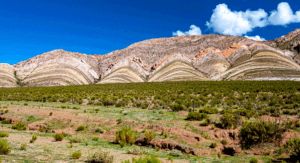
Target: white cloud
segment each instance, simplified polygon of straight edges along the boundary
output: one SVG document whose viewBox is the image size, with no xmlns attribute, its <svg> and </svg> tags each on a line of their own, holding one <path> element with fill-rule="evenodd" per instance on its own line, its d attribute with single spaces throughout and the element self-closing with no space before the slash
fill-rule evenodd
<svg viewBox="0 0 300 163">
<path fill-rule="evenodd" d="M 231 35 L 240 36 L 247 33 L 252 31 L 253 28 L 259 27 L 263 27 L 267 25 L 267 15 L 268 15 L 263 9 L 259 9 L 255 11 L 246 10 L 245 12 L 241 11 L 231 11 L 226 4 L 218 4 L 214 10 L 209 22 L 206 22 L 207 27 L 212 29 L 216 32 L 222 34 L 226 34 Z"/>
<path fill-rule="evenodd" d="M 210 20 L 206 22 L 206 26 L 210 29 L 217 33 L 222 34 L 240 36 L 246 35 L 247 33 L 252 32 L 253 29 L 259 27 L 261 28 L 270 25 L 280 25 L 285 26 L 291 23 L 300 23 L 300 9 L 294 13 L 290 6 L 287 2 L 282 2 L 278 4 L 277 9 L 270 12 L 270 16 L 264 9 L 253 10 L 255 11 L 248 10 L 244 11 L 236 11 L 229 9 L 227 5 L 223 3 L 216 6 L 211 16 Z M 185 32 L 180 31 L 172 32 L 173 36 L 190 35 L 201 35 L 201 31 L 200 28 L 194 25 L 191 25 L 190 30 Z M 253 37 L 257 39 L 257 36 L 248 37 Z"/>
<path fill-rule="evenodd" d="M 255 36 L 249 36 L 245 35 L 246 38 L 258 41 L 265 41 L 265 38 L 261 38 L 261 37 L 257 35 Z"/>
<path fill-rule="evenodd" d="M 190 30 L 185 32 L 183 32 L 179 30 L 175 32 L 172 32 L 172 35 L 175 36 L 190 35 L 201 35 L 201 33 L 202 33 L 200 28 L 194 25 L 191 25 L 190 28 Z"/>
<path fill-rule="evenodd" d="M 270 24 L 275 25 L 287 25 L 287 24 L 300 22 L 300 11 L 297 11 L 294 15 L 290 6 L 287 2 L 283 2 L 278 4 L 277 10 L 272 11 L 271 14 L 268 19 L 270 23 Z"/>
<path fill-rule="evenodd" d="M 249 10 L 243 11 L 234 11 L 228 8 L 227 4 L 220 4 L 216 6 L 210 19 L 211 20 L 206 22 L 206 26 L 216 32 L 221 34 L 225 34 L 239 36 L 244 35 L 250 32 L 255 28 L 260 27 L 264 27 L 268 25 L 286 25 L 292 23 L 300 23 L 300 10 L 294 13 L 290 6 L 287 2 L 282 2 L 278 4 L 277 10 L 270 11 L 270 17 L 263 9 L 259 9 L 254 11 Z"/>
</svg>

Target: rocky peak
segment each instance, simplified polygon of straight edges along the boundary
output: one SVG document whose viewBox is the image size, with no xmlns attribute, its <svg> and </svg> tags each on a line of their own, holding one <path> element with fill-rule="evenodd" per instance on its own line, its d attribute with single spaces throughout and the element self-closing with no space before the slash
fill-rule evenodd
<svg viewBox="0 0 300 163">
<path fill-rule="evenodd" d="M 279 49 L 289 50 L 294 52 L 300 54 L 300 29 L 296 29 L 296 30 L 289 33 L 285 36 L 278 38 L 272 41 L 275 43 L 276 43 L 276 47 L 281 48 Z"/>
</svg>

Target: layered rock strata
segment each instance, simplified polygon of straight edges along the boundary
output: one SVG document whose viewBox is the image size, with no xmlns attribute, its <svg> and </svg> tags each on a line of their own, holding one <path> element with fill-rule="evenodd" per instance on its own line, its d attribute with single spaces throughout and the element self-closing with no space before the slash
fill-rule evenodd
<svg viewBox="0 0 300 163">
<path fill-rule="evenodd" d="M 14 69 L 11 65 L 7 64 L 0 63 L 0 87 L 17 87 L 18 82 L 15 76 L 15 72 Z"/>
<path fill-rule="evenodd" d="M 89 55 L 69 52 L 62 50 L 55 50 L 35 57 L 12 66 L 5 64 L 0 64 L 0 87 L 39 86 L 74 85 L 112 83 L 147 82 L 180 81 L 223 80 L 300 80 L 300 28 L 290 33 L 286 36 L 270 41 L 259 42 L 242 37 L 219 35 L 183 36 L 147 40 L 133 44 L 122 50 L 118 50 L 105 55 Z"/>
</svg>

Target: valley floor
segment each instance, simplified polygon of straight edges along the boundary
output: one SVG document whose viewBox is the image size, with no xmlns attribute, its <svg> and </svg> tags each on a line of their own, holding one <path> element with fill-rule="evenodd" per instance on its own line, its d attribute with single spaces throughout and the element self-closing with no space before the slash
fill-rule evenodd
<svg viewBox="0 0 300 163">
<path fill-rule="evenodd" d="M 218 152 L 222 152 L 223 146 L 219 140 L 226 139 L 230 145 L 238 148 L 238 141 L 230 139 L 230 133 L 236 133 L 239 129 L 231 130 L 226 130 L 212 127 L 211 125 L 207 126 L 200 126 L 198 121 L 186 121 L 187 112 L 183 111 L 179 112 L 171 112 L 167 110 L 151 110 L 132 108 L 123 108 L 81 105 L 54 103 L 28 102 L 20 102 L 0 101 L 1 106 L 4 114 L 0 116 L 17 121 L 22 120 L 27 126 L 27 130 L 23 131 L 19 131 L 11 129 L 12 124 L 1 124 L 0 131 L 6 131 L 10 136 L 2 139 L 7 139 L 11 147 L 11 153 L 7 155 L 1 155 L 3 162 L 86 162 L 91 154 L 101 149 L 110 152 L 115 158 L 115 162 L 118 163 L 133 157 L 139 158 L 139 155 L 128 154 L 128 151 L 133 148 L 138 148 L 141 150 L 147 151 L 147 155 L 155 155 L 159 157 L 162 162 L 171 162 L 172 158 L 174 162 L 249 162 L 250 158 L 255 157 L 259 159 L 259 162 L 265 162 L 271 160 L 274 156 L 274 149 L 272 144 L 265 144 L 249 150 L 237 150 L 237 155 L 231 156 L 223 153 L 218 157 Z M 129 126 L 136 131 L 138 137 L 144 137 L 144 131 L 152 131 L 155 136 L 154 143 L 177 144 L 183 147 L 192 149 L 195 151 L 194 155 L 181 153 L 176 157 L 167 146 L 158 150 L 149 146 L 128 145 L 122 148 L 118 144 L 114 143 L 116 131 L 125 126 Z M 53 137 L 56 133 L 64 133 L 68 135 L 82 135 L 86 139 L 81 143 L 73 143 L 71 147 L 69 139 L 71 136 L 65 137 L 63 141 L 56 141 Z M 71 158 L 71 154 L 76 151 L 80 151 L 83 155 L 77 160 Z M 48 132 L 40 132 L 38 126 L 46 126 Z M 30 143 L 31 135 L 36 135 L 37 139 L 34 143 Z M 85 130 L 81 131 L 76 131 L 77 127 L 81 125 L 85 126 Z M 27 143 L 27 150 L 20 149 L 22 143 Z M 221 115 L 215 114 L 210 117 L 217 120 Z M 218 147 L 214 148 L 209 147 L 212 143 L 216 143 Z M 93 137 L 99 137 L 99 140 L 92 140 Z M 104 133 L 95 132 L 99 129 Z M 250 121 L 255 121 L 255 119 L 250 119 Z M 5 109 L 9 112 L 4 113 Z M 264 154 L 270 151 L 270 154 Z"/>
</svg>

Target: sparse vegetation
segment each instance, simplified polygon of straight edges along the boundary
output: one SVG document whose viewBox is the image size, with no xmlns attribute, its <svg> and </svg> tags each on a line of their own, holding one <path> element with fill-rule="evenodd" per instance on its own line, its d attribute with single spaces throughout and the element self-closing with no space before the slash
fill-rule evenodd
<svg viewBox="0 0 300 163">
<path fill-rule="evenodd" d="M 135 131 L 134 131 L 129 127 L 123 127 L 122 129 L 117 131 L 116 133 L 116 137 L 115 141 L 118 143 L 124 143 L 126 145 L 131 145 L 135 143 Z"/>
<path fill-rule="evenodd" d="M 86 141 L 86 139 L 83 135 L 77 134 L 78 135 L 73 135 L 69 138 L 70 142 L 75 143 L 84 143 L 82 142 Z"/>
<path fill-rule="evenodd" d="M 71 158 L 74 159 L 79 159 L 81 157 L 82 153 L 80 151 L 76 151 L 72 153 Z"/>
<path fill-rule="evenodd" d="M 56 141 L 62 141 L 64 139 L 64 135 L 60 133 L 56 134 L 53 136 Z"/>
<path fill-rule="evenodd" d="M 177 150 L 178 149 L 173 149 L 169 154 L 169 155 L 174 157 L 178 157 L 182 155 L 181 151 Z"/>
<path fill-rule="evenodd" d="M 21 122 L 17 122 L 14 126 L 13 124 L 11 128 L 17 130 L 27 130 L 27 128 L 25 124 Z"/>
<path fill-rule="evenodd" d="M 26 143 L 22 143 L 21 146 L 20 150 L 21 149 L 22 150 L 26 150 L 27 148 L 27 144 Z"/>
<path fill-rule="evenodd" d="M 7 132 L 1 131 L 0 132 L 0 137 L 9 137 L 9 134 Z"/>
<path fill-rule="evenodd" d="M 93 137 L 92 140 L 94 141 L 98 141 L 99 139 L 99 137 Z"/>
<path fill-rule="evenodd" d="M 11 151 L 11 148 L 8 143 L 7 140 L 3 139 L 0 139 L 0 154 L 8 155 Z"/>
<path fill-rule="evenodd" d="M 78 126 L 76 130 L 77 131 L 81 131 L 85 130 L 85 126 L 81 125 L 82 126 Z"/>
<path fill-rule="evenodd" d="M 290 156 L 297 158 L 298 161 L 300 161 L 300 140 L 296 134 L 295 137 L 296 138 L 290 139 L 289 140 L 284 146 L 286 150 L 290 153 Z"/>
<path fill-rule="evenodd" d="M 208 115 L 205 113 L 193 112 L 189 112 L 187 117 L 186 120 L 195 120 L 200 121 L 206 118 L 208 118 Z"/>
<path fill-rule="evenodd" d="M 259 155 L 255 156 L 259 162 L 265 162 L 274 159 L 288 159 L 297 157 L 297 141 L 292 140 L 283 147 L 279 144 L 281 135 L 300 132 L 299 110 L 300 104 L 300 84 L 288 81 L 289 85 L 283 82 L 242 82 L 204 82 L 200 84 L 196 82 L 178 82 L 131 84 L 111 84 L 109 90 L 106 85 L 91 85 L 92 89 L 87 86 L 75 86 L 67 87 L 35 88 L 14 88 L 9 92 L 4 89 L 0 93 L 3 99 L 0 104 L 8 110 L 6 114 L 4 109 L 0 110 L 3 117 L 1 129 L 8 132 L 10 137 L 5 137 L 14 149 L 20 149 L 21 140 L 29 140 L 31 136 L 39 136 L 39 143 L 28 145 L 28 151 L 23 152 L 26 161 L 36 161 L 35 155 L 30 151 L 35 150 L 43 151 L 46 158 L 53 162 L 58 160 L 69 161 L 74 151 L 78 149 L 92 151 L 96 148 L 101 147 L 114 151 L 136 155 L 153 154 L 175 162 L 179 159 L 192 162 L 215 162 L 223 159 L 229 162 L 250 162 L 248 153 L 252 154 L 255 149 Z M 71 141 L 67 142 L 51 142 L 42 148 L 44 141 L 52 137 L 57 137 L 57 131 L 71 134 L 79 133 L 75 135 L 61 134 Z M 194 151 L 201 151 L 210 150 L 215 152 L 200 157 L 194 156 Z M 21 156 L 13 155 L 3 157 L 6 162 L 16 159 L 21 161 Z M 54 150 L 65 150 L 70 154 L 66 157 L 55 154 Z M 17 124 L 20 128 L 28 126 L 31 133 L 17 130 Z M 236 150 L 242 150 L 246 153 L 241 156 L 235 156 Z M 181 147 L 182 151 L 173 151 L 176 143 Z M 113 132 L 117 133 L 114 143 L 110 139 Z M 88 158 L 83 152 L 80 161 L 89 159 L 93 154 Z M 129 146 L 134 144 L 137 139 L 136 145 L 141 145 L 147 147 Z M 31 107 L 22 107 L 25 101 Z M 17 135 L 23 138 L 12 141 Z M 39 90 L 39 95 L 35 96 L 35 89 Z M 215 150 L 218 145 L 223 151 Z M 182 150 L 191 151 L 187 154 Z M 55 160 L 50 157 L 51 155 L 55 156 Z M 233 140 L 240 140 L 239 144 Z M 23 125 L 18 124 L 19 119 Z M 134 160 L 130 159 L 126 161 L 132 162 Z M 77 105 L 81 102 L 85 105 Z M 33 138 L 29 142 L 34 143 Z M 11 131 L 10 127 L 16 129 Z M 21 99 L 28 96 L 28 99 Z M 121 106 L 116 108 L 117 104 Z"/>
<path fill-rule="evenodd" d="M 239 133 L 240 143 L 242 147 L 247 149 L 254 145 L 261 143 L 273 142 L 277 141 L 277 142 L 281 141 L 283 135 L 284 129 L 277 123 L 273 123 L 269 121 L 268 122 L 264 121 L 258 121 L 256 122 L 252 122 L 248 123 L 240 129 Z"/>
<path fill-rule="evenodd" d="M 147 142 L 147 144 L 155 138 L 154 134 L 151 132 L 147 131 L 143 134 L 145 135 L 145 139 L 144 137 L 146 144 Z"/>
<path fill-rule="evenodd" d="M 158 156 L 152 155 L 150 156 L 142 157 L 140 156 L 137 160 L 136 158 L 132 158 L 132 162 L 129 161 L 131 160 L 126 160 L 123 162 L 121 163 L 161 163 L 161 161 L 156 157 Z"/>
<path fill-rule="evenodd" d="M 110 154 L 110 152 L 102 150 L 100 151 L 98 151 L 94 153 L 88 157 L 88 162 L 91 163 L 113 163 L 115 159 L 115 157 L 114 156 Z"/>
<path fill-rule="evenodd" d="M 150 152 L 148 150 L 143 148 L 137 147 L 133 147 L 128 150 L 128 154 L 141 155 L 147 154 Z"/>
</svg>

